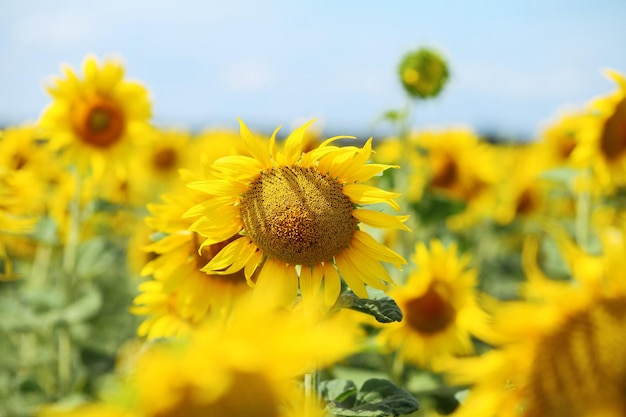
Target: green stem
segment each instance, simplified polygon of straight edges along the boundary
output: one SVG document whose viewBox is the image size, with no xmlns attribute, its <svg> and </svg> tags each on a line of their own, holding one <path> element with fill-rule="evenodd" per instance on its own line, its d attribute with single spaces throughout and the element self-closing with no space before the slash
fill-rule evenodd
<svg viewBox="0 0 626 417">
<path fill-rule="evenodd" d="M 58 357 L 57 370 L 58 380 L 57 384 L 58 394 L 61 398 L 68 393 L 70 388 L 72 375 L 71 374 L 72 341 L 67 326 L 62 326 L 57 329 L 57 351 Z"/>
<path fill-rule="evenodd" d="M 405 385 L 404 376 L 404 362 L 403 355 L 398 351 L 393 354 L 392 359 L 391 374 L 390 376 L 392 381 L 397 385 L 402 387 Z"/>
<path fill-rule="evenodd" d="M 590 175 L 589 170 L 585 170 L 581 175 L 584 187 L 584 189 L 578 193 L 576 206 L 575 233 L 576 240 L 578 244 L 583 250 L 588 251 L 589 249 L 589 228 L 591 212 L 591 194 L 587 186 Z"/>
<path fill-rule="evenodd" d="M 63 254 L 62 265 L 63 269 L 62 280 L 62 284 L 64 296 L 64 307 L 70 306 L 73 298 L 76 275 L 77 256 L 81 222 L 80 204 L 81 188 L 81 181 L 80 174 L 74 170 L 76 185 L 76 190 L 72 200 L 69 205 L 69 215 L 66 238 Z M 57 372 L 59 396 L 63 396 L 68 393 L 71 386 L 72 372 L 73 341 L 66 323 L 62 323 L 57 328 L 57 337 L 58 355 Z"/>
<path fill-rule="evenodd" d="M 319 398 L 318 388 L 319 382 L 319 376 L 318 372 L 315 368 L 314 370 L 307 372 L 304 376 L 305 409 L 305 417 L 315 415 L 315 411 L 318 406 Z"/>
</svg>

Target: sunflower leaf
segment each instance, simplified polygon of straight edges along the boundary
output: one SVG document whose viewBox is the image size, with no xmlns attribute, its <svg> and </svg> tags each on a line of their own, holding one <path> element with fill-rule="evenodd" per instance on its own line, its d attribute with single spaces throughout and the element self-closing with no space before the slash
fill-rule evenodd
<svg viewBox="0 0 626 417">
<path fill-rule="evenodd" d="M 326 411 L 332 413 L 337 416 L 352 417 L 385 417 L 407 415 L 412 413 L 419 409 L 419 403 L 416 398 L 406 391 L 398 387 L 391 382 L 385 379 L 369 379 L 362 386 L 356 395 L 352 406 L 347 406 L 347 400 L 342 402 L 335 400 L 331 400 L 326 406 Z"/>
<path fill-rule="evenodd" d="M 346 308 L 361 312 L 373 316 L 379 323 L 388 323 L 401 321 L 403 317 L 402 312 L 394 300 L 388 297 L 377 299 L 370 299 L 360 298 L 350 291 L 347 291 L 341 294 L 335 305 L 335 309 Z"/>
</svg>

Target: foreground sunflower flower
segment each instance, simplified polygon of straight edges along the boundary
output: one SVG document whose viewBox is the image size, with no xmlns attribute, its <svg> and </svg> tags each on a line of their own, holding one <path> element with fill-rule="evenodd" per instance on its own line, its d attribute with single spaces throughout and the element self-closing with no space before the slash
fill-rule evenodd
<svg viewBox="0 0 626 417">
<path fill-rule="evenodd" d="M 323 417 L 322 406 L 317 399 L 307 397 L 299 382 L 304 374 L 318 367 L 329 366 L 356 351 L 363 342 L 363 335 L 357 324 L 340 315 L 327 316 L 315 303 L 303 303 L 291 310 L 277 308 L 255 299 L 247 294 L 237 299 L 226 321 L 219 315 L 208 317 L 206 322 L 186 339 L 146 345 L 129 364 L 128 375 L 107 400 L 69 410 L 53 406 L 43 409 L 40 417 L 82 416 L 93 417 L 184 417 L 216 416 L 239 417 Z"/>
<path fill-rule="evenodd" d="M 457 417 L 478 415 L 488 417 L 616 417 L 626 415 L 626 359 L 626 335 L 623 330 L 626 322 L 626 287 L 622 273 L 626 265 L 623 254 L 626 249 L 626 234 L 614 228 L 601 233 L 604 254 L 592 256 L 584 252 L 564 234 L 558 237 L 561 250 L 572 274 L 572 281 L 553 280 L 544 275 L 536 264 L 536 254 L 539 241 L 531 241 L 523 254 L 528 281 L 525 286 L 522 300 L 503 302 L 494 306 L 494 338 L 489 342 L 495 348 L 479 357 L 458 359 L 448 362 L 445 368 L 453 384 L 472 386 L 462 405 L 453 415 Z"/>
<path fill-rule="evenodd" d="M 68 66 L 62 67 L 65 78 L 56 78 L 47 90 L 54 100 L 42 113 L 39 124 L 49 138 L 51 146 L 56 149 L 62 149 L 70 162 L 77 164 L 82 170 L 93 169 L 97 176 L 102 173 L 106 165 L 124 160 L 129 157 L 128 147 L 147 136 L 149 129 L 148 121 L 151 116 L 151 106 L 147 91 L 140 83 L 124 80 L 124 66 L 115 60 L 105 60 L 100 65 L 95 57 L 89 55 L 83 62 L 83 79 Z"/>
<path fill-rule="evenodd" d="M 276 136 L 278 129 L 273 133 L 268 147 L 264 147 L 241 122 L 241 135 L 251 156 L 235 155 L 218 159 L 212 164 L 213 178 L 188 184 L 191 188 L 207 193 L 207 199 L 187 212 L 186 217 L 199 217 L 189 229 L 206 238 L 201 246 L 228 243 L 203 269 L 207 273 L 230 274 L 243 269 L 247 280 L 261 296 L 279 296 L 282 302 L 289 303 L 295 299 L 299 287 L 303 297 L 310 297 L 318 292 L 323 283 L 325 303 L 331 305 L 336 301 L 341 289 L 341 277 L 359 297 L 368 298 L 365 284 L 383 291 L 392 279 L 382 263 L 387 262 L 399 268 L 406 262 L 400 255 L 379 243 L 370 235 L 358 227 L 360 223 L 373 227 L 409 230 L 404 223 L 409 216 L 396 216 L 362 208 L 366 204 L 385 203 L 398 211 L 400 206 L 393 200 L 401 194 L 387 191 L 362 183 L 392 166 L 379 164 L 367 164 L 372 151 L 372 139 L 368 140 L 363 148 L 331 146 L 339 137 L 331 137 L 309 152 L 302 152 L 303 136 L 309 123 L 297 129 L 286 139 L 283 153 L 277 149 Z M 253 282 L 253 273 L 258 270 L 258 278 Z"/>
</svg>

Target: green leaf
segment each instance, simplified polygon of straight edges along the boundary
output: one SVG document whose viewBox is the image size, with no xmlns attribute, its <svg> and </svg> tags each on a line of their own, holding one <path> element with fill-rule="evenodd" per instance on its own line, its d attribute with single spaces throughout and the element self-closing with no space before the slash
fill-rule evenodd
<svg viewBox="0 0 626 417">
<path fill-rule="evenodd" d="M 334 307 L 335 309 L 346 308 L 361 312 L 373 316 L 378 322 L 385 323 L 398 322 L 402 320 L 403 316 L 402 312 L 394 300 L 388 297 L 386 297 L 379 299 L 368 299 L 360 298 L 350 291 L 346 291 L 340 295 Z"/>
<path fill-rule="evenodd" d="M 320 393 L 322 398 L 339 403 L 342 407 L 347 408 L 353 407 L 356 400 L 358 390 L 355 384 L 351 380 L 337 379 L 324 381 L 320 382 Z"/>
<path fill-rule="evenodd" d="M 371 379 L 366 381 L 356 395 L 352 406 L 349 406 L 350 402 L 346 401 L 351 396 L 339 396 L 336 398 L 344 398 L 344 401 L 332 400 L 326 405 L 326 411 L 330 412 L 337 416 L 354 417 L 385 417 L 407 415 L 419 410 L 419 403 L 416 398 L 406 391 L 398 387 L 388 380 L 384 379 Z M 349 384 L 344 384 L 349 388 Z"/>
<path fill-rule="evenodd" d="M 393 123 L 401 121 L 405 119 L 407 115 L 407 112 L 403 110 L 389 110 L 384 113 L 379 117 L 382 118 L 380 119 L 389 121 Z"/>
</svg>

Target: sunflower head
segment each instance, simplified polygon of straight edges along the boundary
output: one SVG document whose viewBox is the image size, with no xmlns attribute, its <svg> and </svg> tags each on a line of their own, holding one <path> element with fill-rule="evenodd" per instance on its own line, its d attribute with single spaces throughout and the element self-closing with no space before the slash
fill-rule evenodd
<svg viewBox="0 0 626 417">
<path fill-rule="evenodd" d="M 624 76 L 615 71 L 606 71 L 607 75 L 615 81 L 618 87 L 613 93 L 599 98 L 590 103 L 587 109 L 588 115 L 586 119 L 584 128 L 580 135 L 580 142 L 572 154 L 573 160 L 577 163 L 591 168 L 597 183 L 596 187 L 611 194 L 617 188 L 626 186 L 626 80 Z"/>
<path fill-rule="evenodd" d="M 54 101 L 42 112 L 39 124 L 50 140 L 51 145 L 55 148 L 64 150 L 70 162 L 86 169 L 95 163 L 94 170 L 102 170 L 104 165 L 122 157 L 129 157 L 125 151 L 129 145 L 142 141 L 149 131 L 148 121 L 151 115 L 151 106 L 146 89 L 138 83 L 124 80 L 124 67 L 117 61 L 109 59 L 100 64 L 94 56 L 89 56 L 84 60 L 82 77 L 69 67 L 63 67 L 64 77 L 55 79 L 47 89 Z M 108 156 L 115 156 L 118 158 L 105 158 Z"/>
<path fill-rule="evenodd" d="M 260 143 L 242 122 L 240 131 L 249 156 L 233 155 L 217 159 L 210 165 L 210 179 L 190 183 L 190 187 L 206 194 L 204 200 L 185 215 L 198 218 L 189 229 L 205 238 L 204 246 L 226 241 L 226 246 L 202 269 L 208 273 L 230 274 L 243 269 L 247 279 L 259 294 L 278 294 L 286 303 L 293 302 L 299 287 L 304 298 L 316 294 L 322 287 L 328 304 L 333 304 L 339 294 L 341 277 L 360 297 L 367 297 L 364 283 L 383 290 L 391 279 L 381 262 L 389 262 L 398 267 L 405 261 L 400 256 L 377 242 L 368 234 L 360 229 L 361 224 L 374 227 L 407 230 L 403 223 L 408 218 L 365 209 L 366 204 L 386 203 L 394 209 L 400 209 L 393 199 L 399 195 L 362 183 L 391 166 L 367 163 L 371 154 L 371 138 L 362 149 L 352 146 L 340 147 L 332 145 L 339 137 L 328 139 L 310 151 L 303 151 L 303 139 L 308 124 L 296 130 L 285 140 L 283 152 L 278 150 L 275 131 L 268 144 Z M 252 275 L 258 271 L 258 276 L 252 279 Z"/>
<path fill-rule="evenodd" d="M 423 99 L 436 97 L 441 91 L 447 82 L 449 75 L 448 67 L 446 62 L 439 53 L 431 49 L 425 48 L 420 49 L 406 54 L 399 65 L 398 70 L 401 82 L 406 91 L 410 96 Z"/>
<path fill-rule="evenodd" d="M 430 365 L 437 358 L 452 354 L 465 354 L 472 351 L 471 335 L 481 335 L 486 325 L 487 316 L 480 308 L 477 303 L 476 281 L 477 271 L 469 266 L 469 257 L 458 255 L 456 245 L 445 247 L 439 240 L 432 240 L 428 249 L 424 244 L 417 244 L 414 261 L 418 269 L 411 274 L 406 283 L 391 290 L 390 295 L 398 304 L 404 314 L 403 322 L 387 324 L 378 337 L 379 343 L 401 353 L 404 360 L 423 366 Z"/>
</svg>

